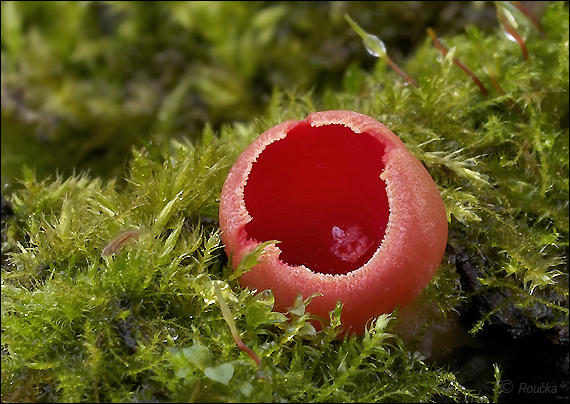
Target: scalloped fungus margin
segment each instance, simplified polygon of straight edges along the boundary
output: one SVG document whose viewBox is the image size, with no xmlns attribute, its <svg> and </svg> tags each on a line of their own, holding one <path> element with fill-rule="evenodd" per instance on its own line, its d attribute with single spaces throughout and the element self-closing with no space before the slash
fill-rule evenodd
<svg viewBox="0 0 570 404">
<path fill-rule="evenodd" d="M 275 297 L 275 309 L 282 311 L 292 306 L 298 293 L 306 298 L 317 292 L 322 295 L 313 298 L 307 307 L 311 314 L 327 319 L 339 299 L 343 306 L 341 319 L 343 330 L 361 334 L 369 320 L 409 304 L 419 295 L 436 272 L 445 251 L 448 230 L 445 208 L 440 192 L 427 171 L 393 132 L 371 117 L 351 111 L 323 111 L 310 114 L 304 121 L 288 120 L 264 132 L 242 153 L 230 171 L 222 189 L 220 204 L 220 225 L 226 252 L 231 258 L 234 271 L 244 256 L 265 240 L 281 240 L 280 244 L 268 246 L 256 265 L 239 278 L 241 286 L 260 291 L 271 289 Z"/>
</svg>

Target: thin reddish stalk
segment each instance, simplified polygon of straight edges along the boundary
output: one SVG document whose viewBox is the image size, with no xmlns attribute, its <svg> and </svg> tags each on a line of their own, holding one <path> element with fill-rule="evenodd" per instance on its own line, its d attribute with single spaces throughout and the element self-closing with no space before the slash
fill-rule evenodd
<svg viewBox="0 0 570 404">
<path fill-rule="evenodd" d="M 479 88 L 481 92 L 485 95 L 489 94 L 486 89 L 482 83 L 474 73 L 464 65 L 456 58 L 454 58 L 453 61 L 456 65 L 469 75 Z M 431 28 L 428 28 L 427 31 L 433 41 L 436 48 L 445 56 L 447 55 L 448 51 L 439 41 L 434 32 Z"/>
<path fill-rule="evenodd" d="M 390 66 L 400 75 L 410 84 L 414 85 L 415 87 L 419 88 L 419 85 L 410 77 L 404 72 L 386 55 L 383 58 L 388 65 Z"/>
<path fill-rule="evenodd" d="M 514 101 L 510 98 L 506 98 L 505 100 L 511 107 L 513 109 L 522 117 L 524 117 L 524 115 L 522 111 Z M 494 75 L 489 74 L 490 78 L 493 85 L 493 86 L 500 95 L 505 95 L 505 93 L 502 89 L 494 76 Z"/>
<path fill-rule="evenodd" d="M 260 366 L 261 362 L 258 356 L 248 347 L 243 343 L 239 336 L 233 317 L 229 308 L 222 294 L 217 282 L 213 282 L 214 289 L 224 318 L 228 324 L 230 328 L 232 336 L 237 346 L 243 351 L 247 354 Z"/>
<path fill-rule="evenodd" d="M 523 58 L 526 62 L 528 58 L 528 53 L 524 39 L 523 39 L 509 22 L 500 6 L 497 6 L 497 10 L 499 17 L 507 32 L 514 38 L 521 48 L 523 54 Z"/>
<path fill-rule="evenodd" d="M 364 41 L 365 46 L 369 52 L 376 57 L 380 57 L 390 66 L 401 76 L 406 80 L 408 84 L 411 84 L 418 88 L 420 87 L 416 82 L 399 68 L 390 58 L 386 53 L 385 47 L 383 43 L 380 39 L 373 35 L 369 34 L 365 31 L 354 21 L 345 13 L 345 18 L 356 32 Z"/>
<path fill-rule="evenodd" d="M 545 33 L 541 23 L 538 20 L 533 14 L 520 3 L 520 1 L 511 1 L 511 5 L 512 4 L 516 7 L 528 18 L 536 25 L 539 31 L 541 37 L 545 37 Z"/>
<path fill-rule="evenodd" d="M 261 364 L 261 362 L 259 358 L 255 353 L 255 352 L 248 347 L 242 342 L 240 338 L 233 334 L 232 333 L 233 338 L 236 343 L 236 344 L 240 349 L 248 354 L 257 364 L 259 367 Z"/>
</svg>

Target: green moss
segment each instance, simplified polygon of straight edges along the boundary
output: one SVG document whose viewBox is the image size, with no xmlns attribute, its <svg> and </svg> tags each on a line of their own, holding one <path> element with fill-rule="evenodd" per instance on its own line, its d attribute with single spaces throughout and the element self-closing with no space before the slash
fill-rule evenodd
<svg viewBox="0 0 570 404">
<path fill-rule="evenodd" d="M 19 176 L 22 164 L 34 165 L 40 178 L 55 173 L 55 166 L 68 177 L 75 170 L 89 169 L 93 175 L 107 179 L 122 175 L 124 164 L 130 156 L 130 146 L 141 139 L 190 137 L 197 140 L 204 125 L 208 123 L 218 130 L 223 123 L 250 120 L 262 113 L 273 86 L 321 92 L 327 86 L 340 87 L 342 75 L 349 63 L 361 62 L 370 67 L 372 62 L 341 15 L 346 12 L 366 22 L 365 26 L 379 25 L 386 31 L 387 43 L 393 44 L 400 36 L 399 30 L 389 29 L 410 18 L 403 3 L 389 3 L 381 7 L 369 2 L 267 2 L 263 1 L 223 2 L 22 2 L 2 1 L 1 49 L 2 59 L 2 183 L 11 183 Z M 414 29 L 403 34 L 412 44 L 423 36 L 422 27 L 446 6 L 418 3 L 416 7 Z M 443 24 L 448 27 L 455 25 L 453 20 Z M 327 22 L 316 26 L 315 21 Z M 462 20 L 455 23 L 462 28 Z"/>
<path fill-rule="evenodd" d="M 453 252 L 480 257 L 481 264 L 476 275 L 483 286 L 475 293 L 486 293 L 496 288 L 509 297 L 484 316 L 472 331 L 477 331 L 496 314 L 507 309 L 507 303 L 522 309 L 536 327 L 560 327 L 568 324 L 568 280 L 565 248 L 568 242 L 568 23 L 561 20 L 558 25 L 553 23 L 554 16 L 566 13 L 563 4 L 556 3 L 546 13 L 543 21 L 548 21 L 545 40 L 541 38 L 530 22 L 519 16 L 521 27 L 529 33 L 526 42 L 531 57 L 524 63 L 519 48 L 501 33 L 484 38 L 473 25 L 467 28 L 468 35 L 449 38 L 450 53 L 445 57 L 441 56 L 428 38 L 404 69 L 421 84 L 419 89 L 405 85 L 404 79 L 387 72 L 385 64 L 379 63 L 376 74 L 367 78 L 358 96 L 330 94 L 322 104 L 323 109 L 353 109 L 377 117 L 397 134 L 426 166 L 442 191 L 450 223 L 449 246 Z M 451 61 L 456 57 L 473 69 L 490 91 L 489 96 L 484 96 L 466 74 Z M 505 95 L 494 91 L 484 63 L 492 63 Z M 520 115 L 505 101 L 512 98 L 522 111 Z"/>
<path fill-rule="evenodd" d="M 227 172 L 240 153 L 260 132 L 288 118 L 304 118 L 308 112 L 326 109 L 350 109 L 371 115 L 395 131 L 428 169 L 444 196 L 450 227 L 448 247 L 442 266 L 420 299 L 437 304 L 441 313 L 465 313 L 480 300 L 486 301 L 470 331 L 476 334 L 493 322 L 512 322 L 513 312 L 524 318 L 523 330 L 568 328 L 568 11 L 566 3 L 552 3 L 541 18 L 547 34 L 542 39 L 526 19 L 517 19 L 526 33 L 530 60 L 523 62 L 519 47 L 498 31 L 488 35 L 468 26 L 467 34 L 444 38 L 451 51 L 443 58 L 427 38 L 403 68 L 420 86 L 410 87 L 380 60 L 370 74 L 355 64 L 345 73 L 344 90 L 329 89 L 323 96 L 275 90 L 265 111 L 255 121 L 223 125 L 215 132 L 207 125 L 196 143 L 158 140 L 133 149 L 125 180 L 104 181 L 83 174 L 39 181 L 31 169 L 24 169 L 20 187 L 12 187 L 6 195 L 14 211 L 5 228 L 7 261 L 2 267 L 2 398 L 6 401 L 188 401 L 401 402 L 443 400 L 480 401 L 500 400 L 500 368 L 489 368 L 488 391 L 474 391 L 449 370 L 427 360 L 396 332 L 393 324 L 400 320 L 398 312 L 377 317 L 363 336 L 337 339 L 342 307 L 331 312 L 330 325 L 317 332 L 307 321 L 311 315 L 304 310 L 310 296 L 301 296 L 286 316 L 273 312 L 272 293 L 255 294 L 239 286 L 229 267 L 220 242 L 217 216 L 220 191 Z M 240 339 L 260 357 L 261 367 L 236 346 L 216 293 L 216 284 L 232 313 Z M 143 229 L 139 237 L 112 256 L 100 256 L 103 249 L 123 229 Z M 479 76 L 490 93 L 487 97 L 453 61 L 456 56 Z M 504 95 L 494 91 L 484 66 L 493 62 Z M 242 264 L 245 271 L 255 262 L 255 254 Z M 513 110 L 506 99 L 514 100 L 523 113 Z M 64 43 L 58 52 L 69 52 Z"/>
</svg>

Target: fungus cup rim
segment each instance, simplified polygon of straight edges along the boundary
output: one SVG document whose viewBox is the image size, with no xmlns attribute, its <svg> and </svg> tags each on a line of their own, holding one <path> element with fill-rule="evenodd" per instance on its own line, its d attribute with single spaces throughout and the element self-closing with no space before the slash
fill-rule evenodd
<svg viewBox="0 0 570 404">
<path fill-rule="evenodd" d="M 299 293 L 305 298 L 318 292 L 322 295 L 312 299 L 307 308 L 314 315 L 327 318 L 339 300 L 343 303 L 342 322 L 344 327 L 358 333 L 362 333 L 367 322 L 378 315 L 391 312 L 397 307 L 404 307 L 416 299 L 436 272 L 444 253 L 447 240 L 447 218 L 441 194 L 425 167 L 415 158 L 400 139 L 384 125 L 369 116 L 351 111 L 334 110 L 310 113 L 303 121 L 287 120 L 267 130 L 248 146 L 233 166 L 223 186 L 220 201 L 220 220 L 221 236 L 234 271 L 244 256 L 266 240 L 249 239 L 244 226 L 252 220 L 245 203 L 244 192 L 248 177 L 254 164 L 267 146 L 286 137 L 289 131 L 301 123 L 310 123 L 311 127 L 319 127 L 329 125 L 343 125 L 358 134 L 365 133 L 374 137 L 384 145 L 384 170 L 379 176 L 385 183 L 388 200 L 389 214 L 384 237 L 370 259 L 362 266 L 345 274 L 330 274 L 315 272 L 303 265 L 293 266 L 279 259 L 281 249 L 275 244 L 267 246 L 257 265 L 240 276 L 240 285 L 260 291 L 271 289 L 275 297 L 275 309 L 282 310 L 293 305 L 295 296 Z"/>
</svg>

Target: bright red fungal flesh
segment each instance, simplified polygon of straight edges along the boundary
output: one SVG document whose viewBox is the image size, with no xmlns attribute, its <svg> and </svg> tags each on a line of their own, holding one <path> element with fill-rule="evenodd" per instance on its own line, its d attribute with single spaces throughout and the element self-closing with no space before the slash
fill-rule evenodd
<svg viewBox="0 0 570 404">
<path fill-rule="evenodd" d="M 303 122 L 289 131 L 287 137 L 269 145 L 253 165 L 245 187 L 245 205 L 253 220 L 244 227 L 248 236 L 258 241 L 280 240 L 281 260 L 291 265 L 304 265 L 317 273 L 344 274 L 360 267 L 370 259 L 382 240 L 388 219 L 389 210 L 384 181 L 379 178 L 384 168 L 382 158 L 384 154 L 383 145 L 375 138 L 366 134 L 357 134 L 342 125 L 331 125 L 315 128 Z"/>
<path fill-rule="evenodd" d="M 419 295 L 435 273 L 443 256 L 447 239 L 447 221 L 444 204 L 437 187 L 424 167 L 407 149 L 400 139 L 383 125 L 369 116 L 350 111 L 324 111 L 311 114 L 303 121 L 288 120 L 266 131 L 245 150 L 233 166 L 223 186 L 220 202 L 220 226 L 226 251 L 235 270 L 245 255 L 262 242 L 270 240 L 281 240 L 279 244 L 267 247 L 259 263 L 240 277 L 240 285 L 260 291 L 271 289 L 275 297 L 275 309 L 284 310 L 292 305 L 298 292 L 305 298 L 317 292 L 322 295 L 312 299 L 307 308 L 311 313 L 326 320 L 338 301 L 343 303 L 341 321 L 345 331 L 362 333 L 367 322 L 381 314 L 409 304 Z"/>
</svg>

